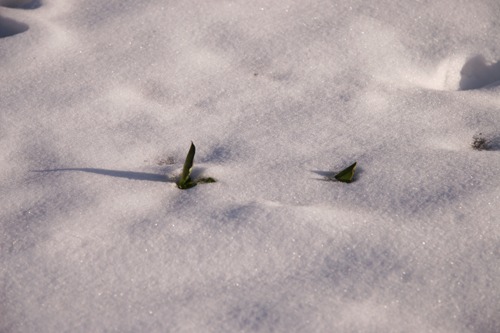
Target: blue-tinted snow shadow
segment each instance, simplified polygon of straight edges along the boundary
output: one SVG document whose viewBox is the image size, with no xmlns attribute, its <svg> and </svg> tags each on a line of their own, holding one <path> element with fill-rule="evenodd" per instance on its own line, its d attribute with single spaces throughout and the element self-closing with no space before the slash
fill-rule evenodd
<svg viewBox="0 0 500 333">
<path fill-rule="evenodd" d="M 489 146 L 490 147 L 486 149 L 488 150 L 493 151 L 500 151 L 500 137 L 490 142 Z"/>
<path fill-rule="evenodd" d="M 170 182 L 169 177 L 163 174 L 158 174 L 139 172 L 130 171 L 114 170 L 94 168 L 63 168 L 59 169 L 35 170 L 33 172 L 82 172 L 91 173 L 105 176 L 109 176 L 119 178 L 123 178 L 131 180 L 151 181 L 162 182 Z"/>
<path fill-rule="evenodd" d="M 26 31 L 30 28 L 27 24 L 16 21 L 12 19 L 7 18 L 0 16 L 0 38 L 9 37 Z"/>
<path fill-rule="evenodd" d="M 35 9 L 41 7 L 41 1 L 39 0 L 0 0 L 0 6 L 11 8 L 24 9 Z"/>
<path fill-rule="evenodd" d="M 496 137 L 489 138 L 486 143 L 485 146 L 484 150 L 489 151 L 500 151 L 500 136 L 494 136 Z"/>
<path fill-rule="evenodd" d="M 482 55 L 477 55 L 467 60 L 462 69 L 461 72 L 460 90 L 466 90 L 477 89 L 491 85 L 497 85 L 500 78 L 500 61 L 489 64 Z"/>
</svg>

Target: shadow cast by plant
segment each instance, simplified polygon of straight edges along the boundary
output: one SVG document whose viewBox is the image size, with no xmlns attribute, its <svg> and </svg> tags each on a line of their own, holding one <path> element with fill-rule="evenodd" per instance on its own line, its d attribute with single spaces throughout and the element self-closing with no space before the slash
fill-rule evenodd
<svg viewBox="0 0 500 333">
<path fill-rule="evenodd" d="M 157 174 L 140 172 L 128 171 L 116 170 L 93 168 L 61 168 L 59 169 L 35 170 L 32 172 L 83 172 L 119 178 L 123 178 L 131 180 L 149 181 L 162 182 L 169 182 L 168 178 L 161 174 Z"/>
</svg>

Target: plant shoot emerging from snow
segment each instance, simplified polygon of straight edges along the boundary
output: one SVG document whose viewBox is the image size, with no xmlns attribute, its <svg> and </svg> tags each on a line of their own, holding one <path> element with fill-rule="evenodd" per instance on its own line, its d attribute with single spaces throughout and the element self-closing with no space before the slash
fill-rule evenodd
<svg viewBox="0 0 500 333">
<path fill-rule="evenodd" d="M 353 181 L 354 173 L 356 168 L 357 162 L 354 162 L 354 163 L 338 173 L 333 177 L 338 181 L 344 182 L 346 183 L 350 183 Z"/>
<path fill-rule="evenodd" d="M 191 178 L 191 173 L 193 166 L 194 162 L 194 158 L 196 149 L 192 141 L 191 145 L 187 155 L 184 163 L 182 172 L 177 183 L 178 189 L 187 189 L 191 188 L 195 186 L 199 183 L 214 183 L 216 180 L 210 177 L 197 179 L 196 181 Z"/>
</svg>

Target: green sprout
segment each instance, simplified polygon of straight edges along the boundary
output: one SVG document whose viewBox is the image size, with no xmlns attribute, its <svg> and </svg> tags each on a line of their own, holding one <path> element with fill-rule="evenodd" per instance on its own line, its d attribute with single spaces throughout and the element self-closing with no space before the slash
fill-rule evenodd
<svg viewBox="0 0 500 333">
<path fill-rule="evenodd" d="M 191 177 L 191 173 L 193 166 L 194 159 L 196 148 L 192 141 L 191 145 L 185 161 L 184 163 L 182 172 L 177 183 L 178 189 L 187 189 L 191 188 L 195 186 L 199 183 L 213 183 L 217 181 L 210 177 L 193 180 Z"/>
<path fill-rule="evenodd" d="M 353 181 L 354 173 L 356 168 L 357 162 L 354 162 L 353 164 L 336 174 L 334 177 L 337 181 L 348 183 L 350 183 Z"/>
</svg>

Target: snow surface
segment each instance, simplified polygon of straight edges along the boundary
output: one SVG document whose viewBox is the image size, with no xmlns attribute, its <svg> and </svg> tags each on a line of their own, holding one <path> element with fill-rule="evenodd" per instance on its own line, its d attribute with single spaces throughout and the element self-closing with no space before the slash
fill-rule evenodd
<svg viewBox="0 0 500 333">
<path fill-rule="evenodd" d="M 133 0 L 0 0 L 0 332 L 500 332 L 500 84 L 500 2 L 496 0 L 460 1 L 401 0 L 352 1 Z M 194 174 L 215 177 L 219 182 L 181 191 L 175 185 L 191 140 L 197 145 Z M 357 160 L 356 180 L 350 185 L 325 179 Z M 470 146 L 479 135 L 487 142 L 481 151 Z"/>
</svg>

